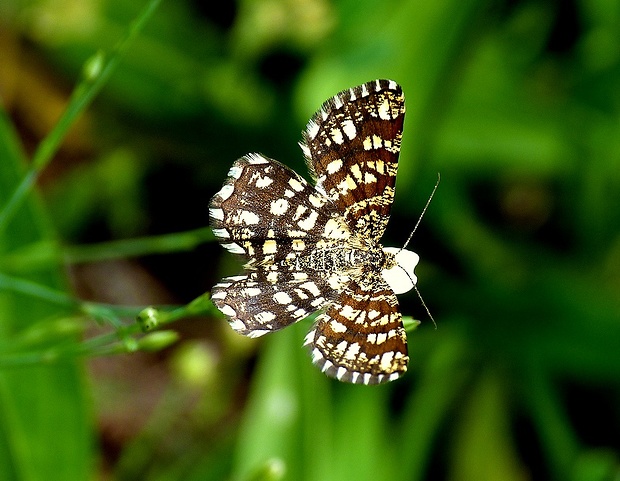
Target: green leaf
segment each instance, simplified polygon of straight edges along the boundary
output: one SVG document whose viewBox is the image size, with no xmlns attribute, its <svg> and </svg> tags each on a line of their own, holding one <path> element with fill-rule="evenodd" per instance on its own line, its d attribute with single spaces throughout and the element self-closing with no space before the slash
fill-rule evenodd
<svg viewBox="0 0 620 481">
<path fill-rule="evenodd" d="M 76 362 L 64 362 L 55 364 L 0 370 L 0 478 L 4 480 L 90 480 L 93 463 L 91 421 L 90 410 L 81 366 Z M 0 291 L 0 340 L 3 345 L 9 343 L 12 337 L 42 318 L 50 318 L 62 314 L 57 306 L 41 300 L 36 300 L 11 290 Z M 0 255 L 23 245 L 44 240 L 51 241 L 51 233 L 35 196 L 29 195 L 0 235 Z M 0 205 L 4 206 L 8 198 L 23 177 L 25 163 L 18 141 L 3 110 L 0 114 L 0 157 L 2 164 L 0 171 Z M 28 280 L 56 289 L 64 288 L 64 280 L 58 265 L 29 273 Z M 66 341 L 74 342 L 71 334 Z"/>
</svg>

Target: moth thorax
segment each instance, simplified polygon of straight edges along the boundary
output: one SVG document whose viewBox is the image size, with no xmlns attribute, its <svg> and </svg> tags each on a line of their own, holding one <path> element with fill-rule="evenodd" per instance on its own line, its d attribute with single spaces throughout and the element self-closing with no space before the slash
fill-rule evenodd
<svg viewBox="0 0 620 481">
<path fill-rule="evenodd" d="M 382 249 L 387 259 L 394 259 L 382 271 L 382 276 L 386 282 L 396 294 L 400 294 L 410 291 L 417 283 L 417 277 L 414 272 L 414 270 L 419 261 L 419 256 L 415 253 L 411 251 L 399 248 L 390 247 Z"/>
</svg>

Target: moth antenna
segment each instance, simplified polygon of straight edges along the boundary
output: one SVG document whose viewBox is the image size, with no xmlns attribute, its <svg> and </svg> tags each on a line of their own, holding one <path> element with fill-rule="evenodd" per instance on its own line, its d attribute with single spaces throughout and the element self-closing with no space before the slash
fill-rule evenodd
<svg viewBox="0 0 620 481">
<path fill-rule="evenodd" d="M 435 329 L 437 329 L 437 325 L 435 321 L 423 299 L 420 292 L 419 291 L 416 284 L 413 280 L 409 274 L 409 272 L 400 265 L 398 265 L 405 273 L 412 283 L 415 290 L 419 298 L 429 317 L 432 321 L 435 327 Z"/>
<path fill-rule="evenodd" d="M 435 327 L 435 329 L 437 329 L 437 325 L 435 321 L 423 299 L 419 290 L 418 289 L 417 285 L 414 285 L 414 288 L 420 300 L 428 315 L 432 321 Z"/>
<path fill-rule="evenodd" d="M 440 173 L 438 172 L 437 176 L 437 180 L 431 193 L 412 231 L 403 246 L 400 248 L 399 253 L 407 247 L 418 227 L 431 202 L 432 199 L 439 185 L 440 181 Z M 412 282 L 414 288 L 421 302 L 429 317 L 432 321 L 437 330 L 437 324 L 424 301 L 418 288 L 409 275 L 409 273 L 404 269 L 403 269 Z"/>
<path fill-rule="evenodd" d="M 437 175 L 437 180 L 435 185 L 416 223 L 412 231 L 401 249 L 401 251 L 405 249 L 408 245 L 417 229 L 430 204 L 431 201 L 437 189 L 440 182 L 440 172 Z"/>
</svg>

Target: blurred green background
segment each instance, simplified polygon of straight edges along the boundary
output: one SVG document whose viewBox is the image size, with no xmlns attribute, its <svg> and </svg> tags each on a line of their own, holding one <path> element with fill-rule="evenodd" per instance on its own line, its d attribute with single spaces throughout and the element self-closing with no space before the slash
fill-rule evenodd
<svg viewBox="0 0 620 481">
<path fill-rule="evenodd" d="M 0 480 L 441 480 L 620 480 L 620 1 L 610 0 L 434 0 L 243 0 L 235 1 L 164 0 L 128 45 L 125 54 L 88 109 L 78 117 L 23 204 L 0 231 Z M 248 152 L 262 152 L 308 176 L 297 143 L 308 119 L 324 100 L 341 90 L 377 78 L 391 78 L 403 85 L 407 108 L 396 197 L 384 244 L 401 246 L 414 225 L 439 173 L 443 181 L 410 246 L 420 254 L 419 288 L 437 323 L 436 330 L 414 293 L 400 296 L 402 312 L 423 322 L 409 334 L 410 372 L 400 381 L 377 387 L 343 385 L 320 374 L 300 345 L 311 320 L 256 341 L 238 337 L 212 308 L 167 326 L 179 335 L 175 344 L 123 330 L 133 323 L 130 306 L 183 305 L 206 292 L 221 276 L 237 272 L 240 266 L 205 234 L 208 200 L 219 189 L 233 160 Z M 3 0 L 0 5 L 0 212 L 23 178 L 29 159 L 54 128 L 89 62 L 85 84 L 97 76 L 97 58 L 105 61 L 147 3 L 116 0 Z"/>
</svg>

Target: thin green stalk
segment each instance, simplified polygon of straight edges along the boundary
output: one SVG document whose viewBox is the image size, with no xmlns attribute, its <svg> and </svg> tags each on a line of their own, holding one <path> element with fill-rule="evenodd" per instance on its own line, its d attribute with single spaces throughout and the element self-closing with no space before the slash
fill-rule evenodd
<svg viewBox="0 0 620 481">
<path fill-rule="evenodd" d="M 190 250 L 203 243 L 214 238 L 209 227 L 177 233 L 113 241 L 87 245 L 71 246 L 64 249 L 64 260 L 72 264 L 119 258 L 137 257 L 146 255 Z"/>
<path fill-rule="evenodd" d="M 71 264 L 76 264 L 90 262 L 99 262 L 112 259 L 124 259 L 155 254 L 168 254 L 172 252 L 190 251 L 203 243 L 215 240 L 210 228 L 205 227 L 193 230 L 175 233 L 118 240 L 90 244 L 59 247 L 55 241 L 36 242 L 23 246 L 16 250 L 0 255 L 0 268 L 6 272 L 26 272 L 63 262 Z"/>
<path fill-rule="evenodd" d="M 65 308 L 76 309 L 80 307 L 80 302 L 71 296 L 63 292 L 29 280 L 10 276 L 0 273 L 0 291 L 10 291 L 27 295 L 36 298 L 47 301 Z"/>
<path fill-rule="evenodd" d="M 17 187 L 0 213 L 0 234 L 5 228 L 30 191 L 40 173 L 46 168 L 64 139 L 69 129 L 76 119 L 86 108 L 105 84 L 130 46 L 162 0 L 150 0 L 146 6 L 129 27 L 124 37 L 120 40 L 112 51 L 106 64 L 104 62 L 103 55 L 100 51 L 92 58 L 87 61 L 82 80 L 73 92 L 66 109 L 61 117 L 52 130 L 39 145 L 33 156 L 31 167 Z"/>
<path fill-rule="evenodd" d="M 133 352 L 139 350 L 139 340 L 131 337 L 132 331 L 139 331 L 139 326 L 136 324 L 128 326 L 118 332 L 104 334 L 80 343 L 70 339 L 64 342 L 27 351 L 10 352 L 0 354 L 0 369 L 10 368 L 40 364 L 47 364 L 60 361 L 64 359 L 72 359 L 78 357 L 95 357 L 120 353 Z M 135 325 L 136 329 L 131 328 Z"/>
<path fill-rule="evenodd" d="M 12 338 L 10 346 L 0 346 L 0 369 L 11 367 L 53 362 L 62 359 L 84 356 L 92 357 L 143 350 L 157 350 L 165 347 L 176 341 L 176 333 L 160 330 L 164 326 L 182 318 L 218 313 L 207 294 L 202 295 L 184 306 L 170 306 L 158 309 L 151 307 L 146 308 L 140 307 L 123 306 L 81 301 L 65 293 L 34 282 L 0 273 L 0 291 L 12 291 L 53 303 L 69 310 L 83 313 L 92 318 L 112 325 L 114 331 L 95 336 L 80 343 L 72 341 L 76 337 L 66 337 L 66 323 L 56 326 L 50 326 L 47 322 L 43 328 L 34 327 Z M 46 345 L 29 351 L 19 347 L 45 343 L 51 341 L 56 342 L 53 346 Z M 128 324 L 122 321 L 122 317 L 138 320 Z M 61 342 L 57 342 L 59 332 L 64 333 Z M 71 333 L 78 334 L 75 329 L 71 329 Z M 158 332 L 148 333 L 157 328 Z"/>
<path fill-rule="evenodd" d="M 43 363 L 51 363 L 78 357 L 97 357 L 115 354 L 135 352 L 140 350 L 153 351 L 163 349 L 178 340 L 178 334 L 173 331 L 159 331 L 145 334 L 143 325 L 137 322 L 126 324 L 120 322 L 113 332 L 109 332 L 78 342 L 78 336 L 84 331 L 73 328 L 78 325 L 74 322 L 69 331 L 62 323 L 52 326 L 46 325 L 33 328 L 25 331 L 12 338 L 10 342 L 0 346 L 0 369 L 31 365 Z M 170 321 L 177 317 L 174 313 L 183 309 L 179 308 L 171 311 L 169 316 L 164 312 L 160 315 Z M 97 310 L 106 309 L 109 307 L 98 305 Z M 184 313 L 189 313 L 185 308 Z"/>
<path fill-rule="evenodd" d="M 99 319 L 115 318 L 132 316 L 133 317 L 137 316 L 143 308 L 142 307 L 120 306 L 115 305 L 82 301 L 66 293 L 26 279 L 6 275 L 0 272 L 0 291 L 10 291 L 23 294 L 31 297 L 43 300 L 73 311 L 79 311 Z"/>
</svg>

